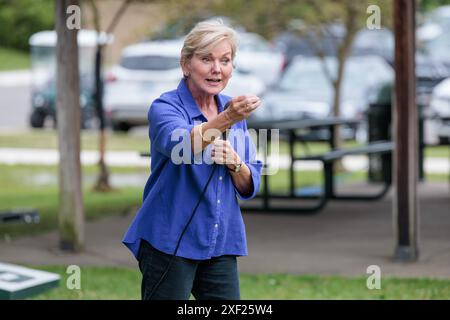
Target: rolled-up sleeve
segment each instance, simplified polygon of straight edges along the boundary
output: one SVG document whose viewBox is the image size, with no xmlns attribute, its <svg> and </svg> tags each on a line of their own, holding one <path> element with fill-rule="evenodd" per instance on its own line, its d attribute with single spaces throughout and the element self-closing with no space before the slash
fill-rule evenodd
<svg viewBox="0 0 450 320">
<path fill-rule="evenodd" d="M 245 155 L 242 161 L 246 164 L 250 171 L 252 180 L 253 190 L 249 193 L 243 194 L 235 187 L 236 192 L 240 200 L 248 200 L 254 198 L 258 192 L 260 187 L 261 176 L 262 166 L 262 161 L 256 159 L 257 151 L 256 153 L 256 148 L 250 135 L 248 131 L 247 126 L 245 121 L 243 121 L 243 128 L 245 136 Z"/>
<path fill-rule="evenodd" d="M 189 143 L 190 147 L 190 132 L 194 126 L 193 124 L 189 124 L 182 112 L 182 111 L 164 99 L 159 98 L 154 101 L 149 109 L 148 116 L 150 135 L 152 146 L 158 151 L 169 158 L 171 157 L 172 149 L 183 140 Z"/>
</svg>

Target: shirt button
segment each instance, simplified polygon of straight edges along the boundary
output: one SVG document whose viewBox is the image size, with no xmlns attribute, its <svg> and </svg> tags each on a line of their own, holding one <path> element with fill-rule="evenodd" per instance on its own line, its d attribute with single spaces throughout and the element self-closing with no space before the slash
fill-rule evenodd
<svg viewBox="0 0 450 320">
<path fill-rule="evenodd" d="M 218 224 L 217 223 L 213 226 L 216 228 L 218 228 Z"/>
<path fill-rule="evenodd" d="M 217 200 L 217 203 L 220 204 L 220 200 Z"/>
<path fill-rule="evenodd" d="M 219 180 L 222 180 L 222 176 L 219 176 Z"/>
</svg>

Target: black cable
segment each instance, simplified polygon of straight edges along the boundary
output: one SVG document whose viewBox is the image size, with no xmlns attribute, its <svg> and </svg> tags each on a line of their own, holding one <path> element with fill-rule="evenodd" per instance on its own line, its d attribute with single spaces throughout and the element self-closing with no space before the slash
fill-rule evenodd
<svg viewBox="0 0 450 320">
<path fill-rule="evenodd" d="M 165 278 L 172 264 L 177 252 L 180 245 L 182 239 L 194 216 L 199 205 L 214 174 L 218 166 L 217 164 L 214 164 L 211 172 L 199 198 L 197 203 L 192 212 L 190 217 L 181 234 L 178 240 L 177 245 L 173 253 L 169 262 L 162 275 L 158 281 L 154 286 L 150 294 L 149 299 L 151 300 L 154 294 L 162 282 Z M 224 107 L 225 111 L 229 106 L 232 101 L 228 101 Z M 227 133 L 223 132 L 222 137 L 225 141 L 226 137 L 226 134 Z"/>
<path fill-rule="evenodd" d="M 193 218 L 199 205 L 213 176 L 218 165 L 214 165 L 212 170 L 200 196 L 196 205 L 193 210 L 189 219 L 180 236 L 178 240 L 177 245 L 165 270 L 160 278 L 153 288 L 150 294 L 149 299 L 151 299 L 158 288 L 162 282 L 165 278 L 172 264 L 177 252 L 181 242 L 182 238 L 183 237 Z"/>
</svg>

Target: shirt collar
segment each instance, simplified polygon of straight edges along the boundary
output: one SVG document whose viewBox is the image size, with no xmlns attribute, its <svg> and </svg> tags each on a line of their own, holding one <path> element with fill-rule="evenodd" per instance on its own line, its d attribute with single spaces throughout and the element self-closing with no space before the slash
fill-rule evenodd
<svg viewBox="0 0 450 320">
<path fill-rule="evenodd" d="M 186 110 L 191 118 L 194 118 L 203 115 L 200 109 L 194 99 L 189 89 L 185 80 L 181 79 L 177 89 L 178 94 Z M 227 97 L 219 94 L 215 96 L 215 98 L 219 109 L 219 113 L 223 111 L 223 107 L 226 103 L 228 101 Z"/>
</svg>

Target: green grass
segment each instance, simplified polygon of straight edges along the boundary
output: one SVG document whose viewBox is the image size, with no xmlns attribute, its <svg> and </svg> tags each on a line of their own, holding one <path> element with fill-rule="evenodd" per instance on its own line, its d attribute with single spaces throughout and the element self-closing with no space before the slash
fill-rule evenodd
<svg viewBox="0 0 450 320">
<path fill-rule="evenodd" d="M 52 129 L 43 130 L 37 129 L 31 129 L 27 131 L 13 132 L 2 132 L 0 135 L 0 148 L 33 148 L 56 149 L 58 146 L 57 132 Z M 150 144 L 146 134 L 131 134 L 112 132 L 107 132 L 107 150 L 114 151 L 127 151 L 148 152 Z M 294 152 L 298 157 L 307 153 L 312 154 L 319 154 L 329 150 L 327 143 L 321 142 L 313 142 L 307 144 L 307 151 L 304 145 L 296 143 Z M 98 150 L 98 135 L 96 131 L 82 131 L 81 138 L 81 145 L 83 150 Z M 430 146 L 425 148 L 425 157 L 440 157 L 449 158 L 450 149 L 448 146 Z M 279 150 L 281 154 L 289 154 L 288 144 L 280 141 Z M 342 145 L 346 148 L 354 147 L 358 145 L 356 142 L 348 141 Z"/>
<path fill-rule="evenodd" d="M 446 158 L 450 158 L 450 146 L 435 146 L 431 147 L 426 147 L 425 150 L 425 157 L 432 157 L 441 158 L 439 157 Z"/>
<path fill-rule="evenodd" d="M 320 154 L 329 151 L 330 149 L 327 143 L 321 142 L 313 142 L 307 144 L 307 149 L 299 143 L 295 143 L 294 154 L 297 156 L 301 156 L 309 154 Z M 450 147 L 443 145 L 441 146 L 426 146 L 424 152 L 427 159 L 431 157 L 436 158 L 449 158 L 450 154 Z M 281 154 L 289 154 L 289 149 L 288 144 L 285 142 L 281 142 L 279 148 Z M 347 141 L 343 143 L 343 148 L 350 148 L 357 147 L 359 144 L 353 141 Z"/>
<path fill-rule="evenodd" d="M 307 171 L 303 170 L 301 171 L 296 171 L 294 180 L 295 182 L 295 188 L 308 187 L 322 185 L 323 183 L 323 175 L 321 171 Z M 269 188 L 272 193 L 288 193 L 290 186 L 288 170 L 279 170 L 276 175 L 269 176 Z M 336 173 L 335 178 L 338 184 L 342 184 L 359 182 L 363 182 L 367 181 L 367 172 L 363 171 L 353 171 L 351 172 L 346 172 Z M 427 173 L 425 176 L 425 182 L 439 182 L 448 181 L 448 174 L 431 174 Z M 263 179 L 261 179 L 261 185 L 260 189 L 262 190 L 264 183 Z"/>
<path fill-rule="evenodd" d="M 0 165 L 0 211 L 15 208 L 34 208 L 39 211 L 41 219 L 40 223 L 31 225 L 17 224 L 0 225 L 0 235 L 12 237 L 34 234 L 57 228 L 58 197 L 57 180 L 57 167 L 53 166 L 40 167 L 15 165 L 16 166 Z M 114 214 L 121 214 L 137 208 L 141 203 L 143 187 L 130 187 L 118 188 L 111 192 L 103 193 L 92 191 L 93 185 L 85 183 L 83 193 L 85 213 L 88 220 Z M 110 173 L 134 173 L 148 175 L 148 170 L 140 168 L 113 168 Z M 84 179 L 88 176 L 95 178 L 97 174 L 97 167 L 90 166 L 83 169 Z M 36 184 L 34 178 L 41 176 L 50 181 Z"/>
<path fill-rule="evenodd" d="M 369 290 L 366 286 L 366 278 L 360 277 L 325 276 L 305 275 L 269 274 L 252 274 L 240 273 L 241 299 L 268 299 L 272 300 L 283 299 L 383 299 L 450 299 L 450 280 L 424 279 L 410 279 L 382 277 L 380 290 Z M 67 275 L 65 266 L 47 266 L 34 268 L 59 273 L 61 278 L 59 287 L 34 297 L 33 299 L 112 299 L 140 299 L 140 272 L 136 269 L 109 267 L 81 267 L 81 290 L 70 290 L 66 288 Z"/>
<path fill-rule="evenodd" d="M 0 225 L 0 234 L 4 237 L 15 237 L 40 233 L 57 228 L 58 199 L 57 178 L 57 166 L 17 165 L 0 165 L 0 211 L 15 208 L 33 208 L 39 211 L 41 218 L 40 224 L 30 225 L 16 224 Z M 110 215 L 126 213 L 137 209 L 140 205 L 143 190 L 143 186 L 122 187 L 112 185 L 117 188 L 113 192 L 103 193 L 92 191 L 94 181 L 99 169 L 95 166 L 85 166 L 83 170 L 84 191 L 83 197 L 86 216 L 88 220 Z M 296 188 L 311 186 L 317 186 L 321 184 L 321 175 L 319 171 L 296 171 Z M 281 170 L 275 175 L 269 177 L 271 192 L 287 193 L 289 189 L 288 170 Z M 110 167 L 110 173 L 114 175 L 141 175 L 146 178 L 149 173 L 147 168 L 119 167 Z M 338 174 L 337 178 L 339 183 L 347 183 L 361 181 L 365 181 L 367 175 L 363 172 L 350 172 Z M 447 181 L 447 175 L 427 175 L 427 181 Z M 90 178 L 90 182 L 86 181 Z"/>
<path fill-rule="evenodd" d="M 52 129 L 44 130 L 34 129 L 34 130 L 15 132 L 4 132 L 0 134 L 0 148 L 31 148 L 54 149 L 58 149 L 58 143 L 57 132 Z M 146 134 L 144 135 L 132 135 L 130 134 L 107 132 L 107 150 L 114 151 L 128 151 L 149 152 L 149 140 Z M 81 146 L 82 150 L 98 150 L 98 133 L 95 131 L 82 131 L 81 138 Z"/>
<path fill-rule="evenodd" d="M 269 181 L 269 191 L 273 193 L 287 194 L 290 189 L 289 180 L 289 174 L 288 170 L 278 170 L 277 174 L 268 177 Z M 320 171 L 295 171 L 295 187 L 298 188 L 318 185 L 322 184 L 322 177 Z M 345 175 L 347 181 L 357 181 L 363 177 L 363 172 L 359 172 L 353 174 Z M 261 181 L 260 192 L 264 187 L 264 182 L 262 178 Z"/>
<path fill-rule="evenodd" d="M 294 152 L 295 156 L 301 156 L 311 154 L 319 154 L 324 153 L 330 150 L 328 143 L 324 142 L 309 142 L 311 143 L 303 144 L 299 143 L 295 143 Z M 279 150 L 281 154 L 289 154 L 289 143 L 282 141 L 279 146 Z M 342 144 L 344 148 L 350 148 L 358 146 L 358 143 L 351 141 L 346 141 Z M 270 153 L 270 148 L 269 151 Z"/>
<path fill-rule="evenodd" d="M 14 70 L 21 69 L 30 69 L 30 60 L 29 53 L 22 51 L 1 47 L 0 48 L 0 71 Z"/>
</svg>

